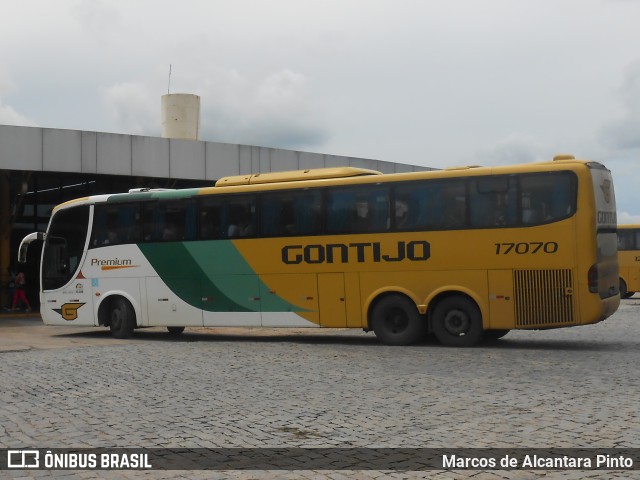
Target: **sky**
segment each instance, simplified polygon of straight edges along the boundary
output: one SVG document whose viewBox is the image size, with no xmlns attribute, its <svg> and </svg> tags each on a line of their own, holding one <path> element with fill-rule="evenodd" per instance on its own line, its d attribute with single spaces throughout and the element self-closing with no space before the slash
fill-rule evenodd
<svg viewBox="0 0 640 480">
<path fill-rule="evenodd" d="M 0 124 L 161 136 L 161 96 L 167 93 L 191 93 L 201 96 L 201 140 L 245 144 L 381 160 L 440 168 L 456 165 L 495 165 L 547 160 L 562 152 L 603 163 L 614 173 L 619 223 L 640 222 L 640 0 L 82 0 L 0 0 Z"/>
</svg>

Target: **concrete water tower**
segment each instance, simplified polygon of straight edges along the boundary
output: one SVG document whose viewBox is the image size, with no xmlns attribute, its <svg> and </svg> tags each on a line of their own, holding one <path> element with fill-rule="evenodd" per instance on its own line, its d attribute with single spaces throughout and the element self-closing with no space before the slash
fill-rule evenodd
<svg viewBox="0 0 640 480">
<path fill-rule="evenodd" d="M 192 94 L 167 94 L 162 96 L 161 100 L 162 120 L 162 138 L 178 139 L 198 140 L 199 136 L 200 112 L 200 97 Z"/>
</svg>

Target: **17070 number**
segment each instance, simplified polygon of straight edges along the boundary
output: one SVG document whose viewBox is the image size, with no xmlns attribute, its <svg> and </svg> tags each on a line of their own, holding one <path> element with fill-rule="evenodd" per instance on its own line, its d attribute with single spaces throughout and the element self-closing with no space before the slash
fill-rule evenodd
<svg viewBox="0 0 640 480">
<path fill-rule="evenodd" d="M 558 244 L 555 242 L 522 242 L 518 243 L 495 243 L 496 250 L 495 255 L 517 254 L 521 255 L 528 254 L 534 254 L 541 253 L 552 254 L 557 252 L 558 248 Z"/>
</svg>

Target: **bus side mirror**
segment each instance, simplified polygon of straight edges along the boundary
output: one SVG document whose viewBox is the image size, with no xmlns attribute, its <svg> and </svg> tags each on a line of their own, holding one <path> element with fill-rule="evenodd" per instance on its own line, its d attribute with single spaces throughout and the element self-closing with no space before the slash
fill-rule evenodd
<svg viewBox="0 0 640 480">
<path fill-rule="evenodd" d="M 46 237 L 46 234 L 42 232 L 34 232 L 24 237 L 20 244 L 18 256 L 18 263 L 26 263 L 27 252 L 29 244 L 37 240 L 44 241 Z"/>
</svg>

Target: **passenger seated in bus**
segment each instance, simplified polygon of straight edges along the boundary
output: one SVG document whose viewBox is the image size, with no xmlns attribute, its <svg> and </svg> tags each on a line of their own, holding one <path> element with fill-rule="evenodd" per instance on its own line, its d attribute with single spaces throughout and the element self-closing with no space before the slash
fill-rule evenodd
<svg viewBox="0 0 640 480">
<path fill-rule="evenodd" d="M 447 204 L 445 208 L 445 213 L 443 223 L 443 227 L 458 227 L 463 225 L 465 221 L 464 205 L 457 200 L 453 200 L 453 201 Z"/>
<path fill-rule="evenodd" d="M 395 202 L 395 222 L 396 228 L 402 229 L 407 227 L 409 209 L 407 203 L 403 201 L 399 200 Z"/>
<path fill-rule="evenodd" d="M 176 240 L 178 239 L 178 233 L 177 235 L 176 225 L 172 223 L 167 223 L 164 227 L 162 234 L 162 239 L 167 241 Z"/>
<path fill-rule="evenodd" d="M 240 235 L 240 226 L 236 223 L 231 223 L 228 228 L 227 235 L 230 238 L 239 237 Z"/>
<path fill-rule="evenodd" d="M 368 202 L 364 201 L 360 201 L 356 203 L 354 215 L 352 222 L 352 227 L 355 232 L 361 232 L 368 231 L 370 227 L 369 211 L 369 207 Z"/>
<path fill-rule="evenodd" d="M 524 224 L 534 224 L 550 220 L 553 217 L 548 213 L 546 204 L 543 202 L 534 203 L 530 198 L 524 197 L 522 200 L 522 220 Z"/>
<path fill-rule="evenodd" d="M 253 232 L 252 226 L 250 222 L 249 214 L 243 214 L 239 221 L 230 224 L 228 228 L 228 238 L 243 237 L 250 236 Z"/>
<path fill-rule="evenodd" d="M 493 211 L 493 225 L 498 226 L 502 226 L 507 225 L 508 221 L 508 214 L 507 210 L 508 204 L 508 194 L 497 193 L 495 197 L 495 205 Z"/>
</svg>

